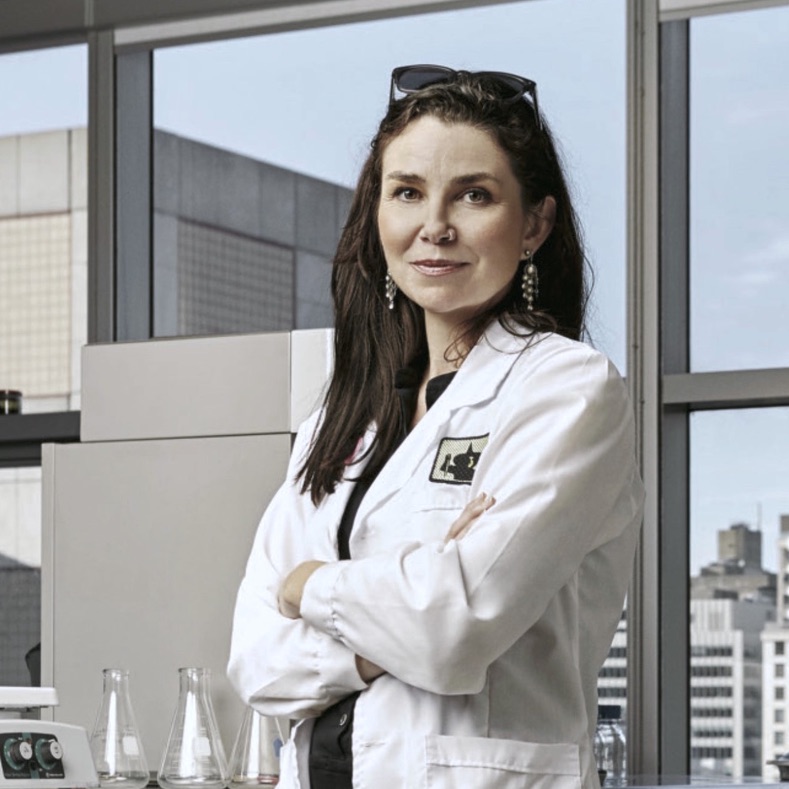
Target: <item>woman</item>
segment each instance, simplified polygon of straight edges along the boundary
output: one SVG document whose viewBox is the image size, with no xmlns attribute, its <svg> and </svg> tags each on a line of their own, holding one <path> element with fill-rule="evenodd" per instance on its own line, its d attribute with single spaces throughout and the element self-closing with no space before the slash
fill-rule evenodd
<svg viewBox="0 0 789 789">
<path fill-rule="evenodd" d="M 262 520 L 237 601 L 229 673 L 242 698 L 263 712 L 300 721 L 282 755 L 281 786 L 322 788 L 479 787 L 598 787 L 591 740 L 597 717 L 596 679 L 621 613 L 641 516 L 643 490 L 635 464 L 631 411 L 621 379 L 606 358 L 581 343 L 585 305 L 584 258 L 572 205 L 550 134 L 538 111 L 535 83 L 510 74 L 457 72 L 438 66 L 410 66 L 393 71 L 390 105 L 363 171 L 334 263 L 335 367 L 322 410 L 301 427 L 286 480 Z"/>
</svg>

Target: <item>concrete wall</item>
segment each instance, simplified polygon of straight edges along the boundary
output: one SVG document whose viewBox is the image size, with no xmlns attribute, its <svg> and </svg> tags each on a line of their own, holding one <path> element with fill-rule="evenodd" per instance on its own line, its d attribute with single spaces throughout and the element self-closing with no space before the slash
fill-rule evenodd
<svg viewBox="0 0 789 789">
<path fill-rule="evenodd" d="M 155 330 L 156 336 L 330 327 L 332 321 L 330 294 L 331 261 L 350 203 L 352 190 L 263 162 L 158 130 L 154 133 L 154 224 Z"/>
</svg>

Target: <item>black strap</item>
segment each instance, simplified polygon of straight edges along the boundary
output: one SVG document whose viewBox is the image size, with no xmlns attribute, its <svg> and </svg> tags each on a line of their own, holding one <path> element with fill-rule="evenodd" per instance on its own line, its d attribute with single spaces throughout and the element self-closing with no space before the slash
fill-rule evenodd
<svg viewBox="0 0 789 789">
<path fill-rule="evenodd" d="M 338 555 L 340 560 L 346 560 L 351 558 L 349 543 L 355 517 L 362 500 L 373 480 L 360 480 L 354 485 L 345 508 L 338 530 Z"/>
</svg>

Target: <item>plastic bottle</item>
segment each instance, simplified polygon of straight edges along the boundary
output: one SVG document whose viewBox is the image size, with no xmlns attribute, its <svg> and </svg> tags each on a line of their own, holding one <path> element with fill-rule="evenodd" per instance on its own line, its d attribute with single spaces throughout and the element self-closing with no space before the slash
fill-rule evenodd
<svg viewBox="0 0 789 789">
<path fill-rule="evenodd" d="M 608 787 L 622 787 L 627 785 L 626 764 L 626 747 L 625 738 L 621 724 L 621 705 L 599 705 L 598 710 L 598 720 L 595 738 L 595 750 L 597 765 L 601 786 Z"/>
<path fill-rule="evenodd" d="M 192 787 L 199 789 L 221 789 L 229 783 L 229 771 L 210 696 L 210 669 L 189 667 L 179 669 L 179 696 L 166 747 L 157 777 L 158 784 L 165 789 L 185 789 Z"/>
<path fill-rule="evenodd" d="M 149 772 L 134 716 L 129 693 L 129 672 L 122 669 L 108 668 L 103 670 L 103 695 L 90 741 L 91 753 L 101 786 L 127 787 L 131 789 L 140 789 L 149 783 Z"/>
<path fill-rule="evenodd" d="M 601 787 L 605 786 L 605 780 L 607 775 L 607 771 L 603 765 L 603 758 L 602 756 L 605 745 L 604 738 L 598 723 L 595 733 L 594 742 L 594 751 L 597 768 L 599 782 Z"/>
</svg>

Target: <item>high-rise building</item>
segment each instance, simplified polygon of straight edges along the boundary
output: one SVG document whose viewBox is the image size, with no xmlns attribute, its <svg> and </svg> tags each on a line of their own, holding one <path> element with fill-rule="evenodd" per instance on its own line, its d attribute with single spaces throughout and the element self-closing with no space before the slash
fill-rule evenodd
<svg viewBox="0 0 789 789">
<path fill-rule="evenodd" d="M 720 598 L 691 599 L 690 606 L 690 684 L 691 774 L 728 775 L 736 778 L 761 775 L 761 708 L 762 704 L 761 631 L 774 615 L 774 604 L 768 599 L 738 599 L 735 594 L 726 595 L 723 589 Z"/>
<path fill-rule="evenodd" d="M 699 575 L 691 577 L 691 598 L 696 599 L 713 599 L 720 598 L 722 594 L 733 595 L 738 599 L 766 599 L 775 600 L 776 575 L 761 567 L 762 536 L 760 531 L 751 529 L 744 523 L 735 523 L 730 528 L 718 531 L 718 559 L 701 568 Z"/>
<path fill-rule="evenodd" d="M 690 750 L 691 772 L 696 775 L 756 776 L 762 773 L 761 743 L 762 703 L 761 632 L 775 617 L 775 575 L 761 567 L 761 533 L 740 522 L 718 532 L 718 557 L 691 579 L 690 628 L 690 723 L 691 735 Z M 598 680 L 598 697 L 601 704 L 619 704 L 626 722 L 627 698 L 627 621 L 624 612 Z"/>
<path fill-rule="evenodd" d="M 780 519 L 780 531 L 778 541 L 778 579 L 776 601 L 776 621 L 767 626 L 762 635 L 763 660 L 762 664 L 763 680 L 762 729 L 763 733 L 762 748 L 762 759 L 765 764 L 765 774 L 769 776 L 771 771 L 767 763 L 789 751 L 789 704 L 787 700 L 787 656 L 789 652 L 789 515 L 782 515 Z M 773 767 L 771 777 L 778 778 L 778 769 Z"/>
<path fill-rule="evenodd" d="M 605 662 L 599 673 L 597 686 L 599 703 L 603 705 L 619 705 L 622 709 L 623 721 L 627 721 L 627 609 L 625 609 L 621 616 Z"/>
<path fill-rule="evenodd" d="M 690 628 L 690 686 L 691 772 L 696 775 L 758 776 L 762 774 L 762 657 L 761 632 L 775 617 L 775 575 L 761 566 L 761 532 L 737 522 L 729 528 L 718 532 L 718 557 L 691 579 Z"/>
<path fill-rule="evenodd" d="M 744 567 L 750 567 L 761 572 L 762 542 L 762 533 L 758 530 L 751 530 L 745 523 L 735 523 L 728 529 L 718 531 L 718 561 L 723 564 L 730 563 L 735 563 Z"/>
<path fill-rule="evenodd" d="M 745 591 L 741 599 L 736 590 L 726 590 L 726 583 L 734 577 L 738 582 L 742 577 L 723 574 L 718 576 L 720 586 L 716 596 L 705 583 L 702 599 L 692 599 L 690 605 L 690 699 L 690 727 L 691 731 L 690 756 L 692 774 L 739 777 L 760 775 L 762 771 L 761 754 L 761 631 L 774 616 L 774 605 L 769 596 L 752 595 Z M 607 657 L 598 677 L 598 698 L 600 703 L 621 705 L 625 727 L 627 723 L 627 619 L 624 611 Z"/>
</svg>

